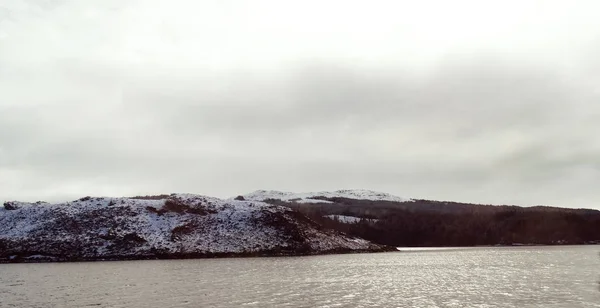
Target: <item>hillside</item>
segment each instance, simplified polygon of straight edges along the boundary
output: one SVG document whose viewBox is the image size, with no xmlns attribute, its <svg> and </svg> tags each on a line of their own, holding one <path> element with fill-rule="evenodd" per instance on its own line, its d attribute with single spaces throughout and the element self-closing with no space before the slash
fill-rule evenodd
<svg viewBox="0 0 600 308">
<path fill-rule="evenodd" d="M 178 194 L 123 198 L 86 197 L 75 201 L 57 204 L 13 202 L 6 202 L 0 209 L 0 262 L 103 260 L 245 256 L 305 255 L 344 252 L 389 251 L 391 246 L 453 246 L 539 244 L 585 244 L 600 243 L 600 211 L 539 206 L 535 207 L 499 206 L 403 198 L 384 193 L 365 190 L 343 190 L 330 192 L 294 193 L 262 190 L 226 200 L 190 194 Z"/>
<path fill-rule="evenodd" d="M 246 200 L 263 200 L 269 203 L 289 207 L 302 213 L 326 227 L 381 244 L 399 246 L 463 246 L 486 245 L 538 244 L 550 245 L 557 244 L 581 244 L 600 243 L 600 211 L 587 209 L 574 209 L 542 206 L 530 207 L 522 207 L 511 205 L 488 205 L 404 198 L 382 193 L 362 190 L 354 191 L 345 190 L 332 192 L 296 193 L 269 191 L 260 191 L 237 197 Z"/>
<path fill-rule="evenodd" d="M 288 208 L 255 201 L 224 200 L 197 195 L 180 194 L 126 198 L 96 198 L 88 197 L 62 204 L 7 202 L 0 209 L 0 262 L 35 261 L 63 261 L 123 259 L 176 258 L 227 256 L 257 256 L 318 254 L 340 252 L 383 251 L 391 248 L 371 243 L 362 239 L 349 237 L 335 231 L 325 229 L 305 216 Z"/>
</svg>

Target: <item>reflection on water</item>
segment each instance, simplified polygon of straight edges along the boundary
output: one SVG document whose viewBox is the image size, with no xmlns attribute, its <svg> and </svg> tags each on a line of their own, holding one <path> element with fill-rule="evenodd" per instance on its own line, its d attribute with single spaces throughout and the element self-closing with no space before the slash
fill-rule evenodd
<svg viewBox="0 0 600 308">
<path fill-rule="evenodd" d="M 565 246 L 555 247 L 481 248 L 305 257 L 149 261 L 25 264 L 0 264 L 0 307 L 219 307 L 600 307 L 600 294 L 597 283 L 600 272 L 599 246 Z"/>
</svg>

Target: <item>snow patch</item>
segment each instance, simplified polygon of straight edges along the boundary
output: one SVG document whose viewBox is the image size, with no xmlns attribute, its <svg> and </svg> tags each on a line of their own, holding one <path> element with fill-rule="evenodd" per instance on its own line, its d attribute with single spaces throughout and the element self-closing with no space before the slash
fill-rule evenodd
<svg viewBox="0 0 600 308">
<path fill-rule="evenodd" d="M 368 222 L 373 223 L 378 221 L 378 219 L 370 219 L 352 216 L 340 215 L 325 215 L 327 216 L 322 216 L 344 223 L 355 223 L 359 222 L 364 219 L 364 220 Z"/>
</svg>

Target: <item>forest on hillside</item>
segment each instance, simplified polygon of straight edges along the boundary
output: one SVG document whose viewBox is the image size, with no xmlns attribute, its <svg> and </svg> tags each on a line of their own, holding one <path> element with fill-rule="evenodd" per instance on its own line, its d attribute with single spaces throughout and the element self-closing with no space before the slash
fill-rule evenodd
<svg viewBox="0 0 600 308">
<path fill-rule="evenodd" d="M 354 236 L 358 236 L 380 244 L 399 246 L 464 246 L 487 245 L 541 244 L 547 245 L 566 244 L 591 244 L 600 243 L 600 211 L 584 209 L 574 209 L 540 206 L 535 207 L 497 206 L 425 200 L 417 200 L 410 202 L 396 202 L 359 200 L 339 198 L 323 199 L 334 203 L 303 203 L 283 202 L 279 200 L 268 200 L 268 202 L 293 208 L 305 214 L 326 228 L 334 229 Z M 359 220 L 350 223 L 336 219 L 336 215 L 358 217 Z"/>
</svg>

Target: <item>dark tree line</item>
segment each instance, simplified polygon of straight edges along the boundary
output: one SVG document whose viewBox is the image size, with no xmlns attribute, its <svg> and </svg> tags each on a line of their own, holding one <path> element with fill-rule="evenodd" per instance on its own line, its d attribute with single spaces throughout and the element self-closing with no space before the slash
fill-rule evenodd
<svg viewBox="0 0 600 308">
<path fill-rule="evenodd" d="M 462 246 L 528 244 L 575 244 L 600 243 L 600 211 L 581 209 L 570 209 L 540 206 L 536 207 L 496 206 L 422 200 L 401 203 L 395 202 L 369 201 L 336 198 L 330 200 L 335 204 L 305 204 L 289 203 L 273 200 L 268 201 L 293 208 L 305 214 L 325 227 L 337 230 L 381 244 L 400 246 Z M 355 223 L 346 223 L 326 217 L 326 215 L 345 215 L 365 218 Z"/>
</svg>

